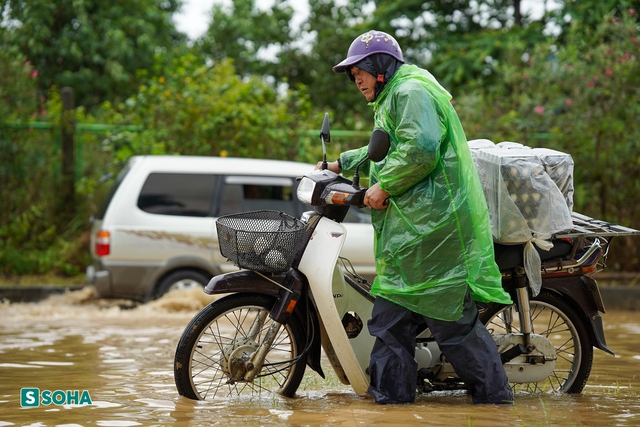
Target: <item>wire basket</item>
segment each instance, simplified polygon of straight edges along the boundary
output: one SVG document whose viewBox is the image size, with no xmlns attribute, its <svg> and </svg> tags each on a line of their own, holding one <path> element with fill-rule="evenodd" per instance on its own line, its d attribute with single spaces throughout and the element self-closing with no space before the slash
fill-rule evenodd
<svg viewBox="0 0 640 427">
<path fill-rule="evenodd" d="M 298 244 L 301 240 L 305 230 L 305 224 L 301 221 L 282 212 L 276 211 L 265 210 L 220 216 L 216 222 L 220 253 L 239 267 L 269 273 L 279 273 L 290 269 L 295 255 Z"/>
</svg>

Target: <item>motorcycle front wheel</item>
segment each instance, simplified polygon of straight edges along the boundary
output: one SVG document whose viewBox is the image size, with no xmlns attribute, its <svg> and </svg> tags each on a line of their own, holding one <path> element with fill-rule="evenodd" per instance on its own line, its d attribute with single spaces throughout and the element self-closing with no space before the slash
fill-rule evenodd
<svg viewBox="0 0 640 427">
<path fill-rule="evenodd" d="M 571 306 L 555 294 L 543 292 L 530 301 L 531 315 L 533 326 L 533 332 L 546 338 L 552 343 L 556 350 L 556 363 L 555 368 L 551 375 L 542 381 L 534 383 L 524 383 L 512 384 L 515 391 L 523 391 L 533 393 L 556 391 L 571 393 L 581 393 L 589 377 L 593 361 L 593 346 L 582 321 Z M 491 334 L 522 333 L 518 314 L 515 305 L 507 306 L 491 304 L 485 312 L 480 315 L 480 320 L 484 323 Z"/>
<path fill-rule="evenodd" d="M 277 393 L 287 397 L 293 397 L 303 377 L 306 364 L 302 355 L 305 345 L 305 335 L 299 321 L 293 316 L 282 326 L 267 353 L 261 370 L 251 382 L 240 380 L 232 380 L 233 370 L 257 350 L 273 320 L 267 315 L 274 303 L 274 298 L 258 294 L 233 294 L 215 301 L 200 311 L 187 326 L 177 346 L 174 363 L 174 377 L 179 394 L 188 398 L 198 400 L 258 395 L 264 393 Z"/>
</svg>

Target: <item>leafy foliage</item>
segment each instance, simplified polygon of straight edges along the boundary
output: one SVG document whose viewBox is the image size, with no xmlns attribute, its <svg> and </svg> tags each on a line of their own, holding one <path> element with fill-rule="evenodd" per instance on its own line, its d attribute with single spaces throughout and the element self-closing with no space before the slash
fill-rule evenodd
<svg viewBox="0 0 640 427">
<path fill-rule="evenodd" d="M 53 271 L 67 275 L 76 275 L 81 273 L 91 260 L 86 247 L 88 238 L 86 221 L 89 217 L 90 200 L 85 192 L 83 183 L 94 178 L 90 173 L 95 170 L 95 164 L 101 161 L 95 152 L 86 149 L 78 164 L 87 166 L 76 185 L 80 203 L 72 209 L 77 213 L 68 221 L 62 221 L 59 214 L 61 172 L 59 131 L 55 127 L 47 127 L 40 130 L 22 122 L 22 126 L 7 127 L 0 124 L 0 183 L 4 196 L 0 211 L 0 273 L 12 275 L 47 273 Z M 62 109 L 60 97 L 55 90 L 51 90 L 37 117 L 43 120 L 51 119 L 52 124 L 59 124 Z M 86 116 L 81 108 L 75 113 L 80 122 L 88 122 L 92 119 Z M 82 138 L 77 142 L 92 146 Z M 83 156 L 94 161 L 83 161 Z"/>
<path fill-rule="evenodd" d="M 313 106 L 319 111 L 334 111 L 333 119 L 344 127 L 350 129 L 371 124 L 370 111 L 362 97 L 346 77 L 332 73 L 331 67 L 341 59 L 352 40 L 360 33 L 368 29 L 364 25 L 346 26 L 345 22 L 365 22 L 366 16 L 362 9 L 367 1 L 352 1 L 338 7 L 333 0 L 309 0 L 310 17 L 299 29 L 292 25 L 293 11 L 283 0 L 278 0 L 269 12 L 260 11 L 253 0 L 233 0 L 230 9 L 218 4 L 213 7 L 213 22 L 206 34 L 194 44 L 193 53 L 216 63 L 226 58 L 232 59 L 237 72 L 242 76 L 261 75 L 275 87 L 285 86 L 296 89 L 301 83 L 309 88 L 308 93 Z M 367 118 L 353 120 L 354 115 Z"/>
<path fill-rule="evenodd" d="M 587 31 L 600 25 L 603 17 L 608 16 L 620 18 L 623 14 L 627 14 L 631 11 L 636 11 L 640 10 L 640 0 L 563 0 L 564 7 L 553 13 L 550 13 L 549 20 L 559 27 L 563 31 L 559 38 L 564 42 L 564 34 L 568 34 L 568 30 L 573 26 L 573 33 Z"/>
<path fill-rule="evenodd" d="M 588 30 L 577 25 L 569 29 L 566 45 L 543 44 L 533 51 L 526 62 L 522 62 L 517 50 L 512 50 L 508 59 L 495 68 L 503 85 L 485 86 L 481 80 L 467 95 L 457 98 L 456 103 L 469 138 L 487 138 L 497 142 L 505 140 L 520 142 L 530 146 L 543 146 L 560 150 L 572 155 L 575 164 L 574 181 L 575 185 L 574 210 L 606 220 L 640 228 L 640 206 L 637 201 L 640 190 L 640 124 L 637 119 L 640 115 L 640 68 L 638 24 L 634 14 L 624 13 L 622 20 L 611 16 L 605 17 L 600 25 Z M 640 255 L 636 247 L 628 242 L 629 246 L 623 249 L 627 258 L 632 257 L 635 269 L 640 266 Z"/>
<path fill-rule="evenodd" d="M 172 72 L 148 80 L 140 87 L 137 93 L 117 108 L 118 115 L 110 121 L 143 124 L 144 131 L 129 134 L 124 140 L 113 134 L 108 147 L 114 150 L 116 159 L 123 160 L 134 154 L 181 154 L 293 159 L 298 155 L 300 135 L 307 129 L 310 108 L 304 89 L 278 94 L 276 90 L 256 77 L 242 79 L 236 73 L 230 60 L 223 60 L 210 67 L 192 54 L 175 59 L 169 68 Z"/>
<path fill-rule="evenodd" d="M 136 90 L 136 70 L 150 67 L 157 50 L 167 50 L 184 38 L 175 29 L 170 17 L 180 5 L 180 0 L 124 0 L 116 2 L 101 0 L 4 0 L 5 12 L 13 23 L 9 36 L 12 44 L 18 47 L 39 73 L 39 87 L 42 95 L 52 86 L 62 87 L 67 86 L 73 87 L 77 95 L 77 104 L 92 107 L 103 101 L 125 97 Z"/>
<path fill-rule="evenodd" d="M 197 43 L 194 49 L 198 54 L 215 62 L 221 61 L 228 58 L 233 59 L 235 68 L 240 75 L 264 75 L 269 61 L 266 57 L 266 51 L 273 49 L 289 50 L 293 41 L 291 37 L 291 20 L 293 16 L 293 9 L 283 0 L 277 0 L 268 12 L 263 11 L 257 8 L 254 0 L 234 0 L 231 6 L 231 10 L 220 4 L 214 4 L 212 12 L 212 22 L 207 32 Z"/>
<path fill-rule="evenodd" d="M 0 27 L 0 75 L 2 75 L 3 84 L 0 84 L 0 117 L 6 119 L 23 120 L 32 118 L 38 113 L 37 84 L 38 71 L 31 64 L 21 53 L 18 48 L 7 42 L 7 34 L 5 30 Z"/>
<path fill-rule="evenodd" d="M 70 85 L 76 90 L 77 122 L 137 125 L 143 130 L 77 132 L 78 155 L 75 218 L 63 222 L 55 215 L 60 174 L 59 128 L 45 129 L 0 126 L 0 184 L 5 197 L 0 209 L 0 273 L 17 274 L 54 270 L 68 274 L 79 274 L 88 262 L 88 217 L 97 207 L 106 188 L 103 174 L 116 171 L 132 154 L 191 154 L 281 158 L 315 162 L 320 158 L 320 146 L 314 134 L 327 110 L 334 129 L 369 131 L 373 123 L 370 107 L 346 76 L 333 74 L 331 67 L 342 60 L 353 38 L 372 28 L 390 32 L 401 42 L 407 61 L 429 69 L 451 91 L 469 138 L 487 137 L 496 141 L 509 140 L 568 151 L 575 160 L 575 210 L 640 229 L 637 198 L 639 182 L 638 75 L 638 0 L 563 0 L 560 7 L 536 20 L 520 11 L 520 0 L 433 0 L 427 1 L 309 0 L 310 17 L 298 27 L 294 23 L 291 2 L 276 0 L 270 10 L 257 9 L 255 0 L 234 0 L 212 8 L 213 23 L 206 34 L 191 47 L 172 25 L 171 16 L 182 0 L 129 0 L 107 3 L 102 0 L 6 0 L 0 3 L 5 20 L 0 28 L 0 121 L 44 120 L 58 127 L 62 110 L 57 88 Z M 336 132 L 328 148 L 330 156 L 367 142 L 365 138 L 341 138 Z M 615 258 L 636 270 L 640 268 L 639 253 L 628 242 Z M 560 32 L 552 34 L 542 30 L 551 26 Z"/>
<path fill-rule="evenodd" d="M 305 30 L 316 35 L 316 42 L 307 59 L 299 61 L 303 64 L 302 68 L 306 73 L 304 83 L 310 87 L 311 98 L 314 106 L 333 112 L 332 119 L 336 127 L 357 130 L 370 129 L 372 125 L 372 112 L 366 101 L 346 75 L 333 73 L 332 67 L 344 59 L 348 48 L 353 40 L 360 34 L 369 30 L 368 23 L 369 18 L 364 7 L 367 2 L 363 1 L 352 1 L 338 7 L 334 0 L 310 0 L 311 13 Z"/>
</svg>

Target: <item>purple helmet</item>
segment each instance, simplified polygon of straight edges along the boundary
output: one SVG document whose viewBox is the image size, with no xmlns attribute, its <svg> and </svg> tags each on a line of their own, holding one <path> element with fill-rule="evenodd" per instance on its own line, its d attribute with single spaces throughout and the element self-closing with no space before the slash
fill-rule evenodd
<svg viewBox="0 0 640 427">
<path fill-rule="evenodd" d="M 399 61 L 404 62 L 402 51 L 396 40 L 390 35 L 381 31 L 371 30 L 355 38 L 349 48 L 347 54 L 347 58 L 333 67 L 333 71 L 337 73 L 343 73 L 349 68 L 368 56 L 378 53 L 381 53 L 390 55 Z"/>
</svg>

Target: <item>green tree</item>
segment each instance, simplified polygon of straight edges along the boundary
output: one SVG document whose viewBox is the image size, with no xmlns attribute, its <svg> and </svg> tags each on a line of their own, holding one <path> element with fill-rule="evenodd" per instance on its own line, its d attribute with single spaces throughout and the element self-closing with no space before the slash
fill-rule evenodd
<svg viewBox="0 0 640 427">
<path fill-rule="evenodd" d="M 370 128 L 371 114 L 364 100 L 344 76 L 334 74 L 331 70 L 332 65 L 340 60 L 349 44 L 357 34 L 354 30 L 340 26 L 351 17 L 363 16 L 357 5 L 352 2 L 340 7 L 335 6 L 334 1 L 312 0 L 309 20 L 296 29 L 292 25 L 293 10 L 282 0 L 277 1 L 269 11 L 263 11 L 257 8 L 254 0 L 234 0 L 230 8 L 214 4 L 212 15 L 213 21 L 206 34 L 194 44 L 193 53 L 214 63 L 230 58 L 240 76 L 258 76 L 275 88 L 298 88 L 301 83 L 306 86 L 313 109 L 319 113 L 318 126 L 324 111 L 332 111 L 331 118 L 336 127 L 350 129 Z M 346 146 L 351 146 L 349 141 L 342 139 Z M 353 144 L 362 145 L 363 141 L 358 141 Z M 323 49 L 318 46 L 333 46 Z M 342 46 L 338 51 L 334 46 Z"/>
<path fill-rule="evenodd" d="M 372 25 L 394 34 L 404 49 L 409 62 L 428 68 L 448 90 L 455 92 L 477 78 L 481 77 L 487 80 L 487 84 L 492 84 L 492 67 L 501 60 L 501 53 L 511 38 L 518 38 L 530 48 L 546 39 L 542 34 L 545 18 L 539 21 L 534 20 L 530 15 L 523 12 L 519 0 L 484 0 L 476 1 L 466 0 L 444 1 L 439 0 L 396 2 L 388 0 L 381 0 L 376 2 L 377 7 L 372 20 Z"/>
<path fill-rule="evenodd" d="M 0 206 L 0 274 L 13 275 L 46 273 L 53 271 L 68 275 L 77 275 L 86 267 L 89 257 L 83 246 L 82 230 L 89 213 L 74 206 L 74 211 L 81 212 L 69 221 L 64 221 L 56 214 L 60 199 L 59 184 L 60 180 L 59 145 L 55 144 L 57 131 L 53 130 L 41 130 L 12 126 L 16 122 L 0 122 L 0 186 L 4 200 Z M 37 120 L 60 121 L 61 104 L 59 95 L 52 91 L 37 113 Z M 21 115 L 9 115 L 9 119 L 22 119 L 22 124 L 35 117 Z M 30 100 L 36 87 L 23 96 Z M 85 119 L 80 110 L 77 117 Z M 85 199 L 81 197 L 80 205 L 84 204 Z M 31 69 L 30 76 L 35 74 Z"/>
<path fill-rule="evenodd" d="M 274 87 L 283 87 L 296 88 L 300 83 L 309 87 L 313 105 L 319 112 L 335 106 L 334 97 L 342 97 L 345 92 L 353 96 L 353 91 L 342 90 L 348 83 L 331 74 L 331 66 L 322 50 L 312 51 L 314 46 L 325 45 L 335 43 L 335 37 L 325 41 L 325 35 L 334 35 L 341 30 L 335 25 L 345 18 L 332 19 L 333 2 L 321 1 L 311 1 L 311 15 L 322 21 L 321 28 L 316 28 L 314 17 L 299 28 L 292 27 L 293 10 L 285 0 L 279 0 L 267 11 L 259 9 L 254 0 L 234 0 L 229 7 L 215 3 L 212 10 L 212 22 L 207 32 L 194 44 L 193 53 L 214 63 L 231 58 L 236 71 L 242 76 L 259 76 Z M 314 38 L 309 35 L 318 31 L 318 36 Z M 329 51 L 333 59 L 337 57 L 334 52 Z"/>
<path fill-rule="evenodd" d="M 268 57 L 270 51 L 282 52 L 290 49 L 293 42 L 291 24 L 293 10 L 285 0 L 277 0 L 269 11 L 264 11 L 257 8 L 254 0 L 233 0 L 230 9 L 220 4 L 214 4 L 212 11 L 212 22 L 208 30 L 196 43 L 194 47 L 194 52 L 216 62 L 229 58 L 233 60 L 236 71 L 241 75 L 261 75 L 270 74 L 278 79 L 282 77 L 275 67 L 269 67 L 273 58 Z M 290 81 L 294 87 L 296 81 Z"/>
<path fill-rule="evenodd" d="M 115 2 L 100 0 L 5 0 L 0 8 L 11 22 L 8 28 L 8 35 L 11 45 L 15 45 L 37 70 L 39 89 L 43 95 L 52 86 L 62 87 L 69 86 L 75 89 L 78 105 L 92 107 L 105 100 L 123 99 L 134 92 L 137 86 L 136 71 L 151 67 L 154 56 L 158 51 L 167 51 L 184 40 L 184 36 L 177 32 L 171 19 L 173 14 L 181 4 L 181 0 L 126 0 Z"/>
<path fill-rule="evenodd" d="M 2 79 L 0 79 L 0 118 L 5 121 L 19 119 L 33 119 L 38 113 L 38 105 L 37 88 L 38 72 L 16 47 L 7 42 L 7 31 L 0 27 L 0 75 L 2 75 Z"/>
<path fill-rule="evenodd" d="M 569 28 L 579 22 L 579 27 L 587 31 L 600 25 L 602 18 L 606 16 L 620 17 L 631 10 L 640 10 L 640 0 L 564 0 L 562 8 L 555 12 L 550 13 L 548 17 L 549 21 L 561 28 L 562 33 L 566 33 Z"/>
<path fill-rule="evenodd" d="M 373 2 L 362 0 L 339 2 L 332 0 L 309 0 L 310 13 L 306 22 L 298 29 L 292 28 L 290 11 L 278 1 L 270 13 L 257 11 L 254 0 L 234 0 L 232 9 L 214 6 L 212 26 L 205 37 L 197 43 L 197 51 L 214 59 L 232 58 L 242 75 L 257 74 L 270 78 L 274 85 L 303 83 L 307 86 L 313 107 L 319 111 L 331 111 L 334 126 L 347 129 L 369 129 L 373 123 L 370 108 L 348 79 L 331 71 L 331 67 L 343 59 L 349 45 L 357 35 L 372 28 L 388 31 L 400 41 L 408 62 L 429 67 L 445 86 L 454 92 L 480 76 L 490 85 L 494 65 L 499 61 L 506 46 L 514 42 L 526 41 L 525 49 L 545 40 L 541 33 L 542 24 L 521 13 L 518 1 L 509 0 L 473 2 L 469 0 L 420 2 L 414 1 L 399 2 L 384 0 Z M 269 46 L 276 47 L 271 62 L 259 58 L 258 50 Z M 307 44 L 302 45 L 294 40 L 305 40 Z M 270 30 L 274 25 L 282 31 Z"/>
<path fill-rule="evenodd" d="M 331 119 L 338 128 L 357 130 L 368 130 L 372 125 L 372 112 L 366 101 L 346 75 L 333 73 L 332 67 L 344 59 L 351 43 L 358 35 L 370 29 L 368 16 L 365 7 L 366 1 L 352 1 L 338 6 L 334 0 L 310 0 L 311 13 L 304 27 L 305 31 L 315 35 L 315 43 L 307 54 L 307 58 L 300 61 L 305 64 L 305 83 L 308 87 L 314 106 L 333 112 Z"/>
<path fill-rule="evenodd" d="M 0 81 L 0 186 L 3 198 L 0 208 L 0 266 L 5 259 L 6 248 L 11 245 L 9 238 L 16 239 L 21 243 L 20 237 L 30 233 L 29 222 L 34 219 L 34 211 L 38 213 L 38 208 L 32 207 L 38 200 L 31 197 L 27 180 L 33 169 L 41 166 L 46 161 L 44 153 L 47 150 L 34 150 L 28 141 L 33 140 L 33 132 L 25 132 L 8 126 L 7 121 L 12 120 L 25 122 L 39 116 L 37 92 L 37 72 L 15 46 L 7 43 L 7 32 L 0 26 L 0 73 L 3 77 Z"/>
<path fill-rule="evenodd" d="M 332 65 L 340 61 L 351 41 L 364 27 L 351 28 L 346 22 L 366 18 L 362 8 L 366 1 L 354 1 L 338 7 L 333 0 L 310 0 L 310 18 L 297 29 L 292 26 L 293 9 L 283 0 L 277 0 L 270 10 L 264 11 L 257 8 L 254 0 L 234 0 L 229 8 L 222 5 L 214 5 L 212 12 L 212 23 L 206 34 L 194 44 L 193 53 L 216 63 L 227 58 L 233 60 L 237 71 L 241 76 L 259 75 L 274 87 L 283 87 L 295 88 L 300 84 L 307 86 L 313 107 L 318 111 L 335 110 L 332 118 L 340 127 L 355 128 L 362 127 L 364 123 L 370 124 L 370 113 L 365 103 L 344 76 L 337 76 L 331 70 Z M 352 117 L 364 117 L 368 118 L 363 121 Z"/>
<path fill-rule="evenodd" d="M 104 147 L 114 150 L 116 159 L 123 160 L 134 154 L 184 154 L 286 159 L 294 160 L 305 147 L 300 147 L 300 138 L 308 128 L 310 109 L 304 88 L 280 93 L 257 77 L 243 79 L 237 75 L 230 60 L 219 61 L 212 66 L 204 64 L 202 60 L 190 54 L 176 59 L 166 74 L 151 78 L 141 86 L 136 94 L 119 106 L 115 115 L 109 105 L 104 106 L 111 112 L 109 121 L 142 124 L 144 128 L 143 132 L 110 135 L 109 143 Z"/>
<path fill-rule="evenodd" d="M 533 50 L 526 61 L 522 61 L 521 49 L 513 49 L 496 68 L 501 85 L 486 86 L 481 80 L 474 89 L 455 101 L 469 139 L 486 138 L 496 141 L 518 141 L 526 145 L 553 148 L 571 154 L 574 160 L 574 210 L 609 221 L 640 228 L 640 205 L 638 198 L 640 191 L 640 116 L 640 59 L 637 54 L 640 47 L 640 40 L 637 13 L 623 13 L 622 20 L 610 15 L 603 18 L 598 26 L 586 29 L 578 21 L 567 31 L 565 45 L 546 43 Z M 640 253 L 630 240 L 618 250 L 614 259 L 623 260 L 625 268 L 637 270 L 640 266 Z"/>
</svg>

